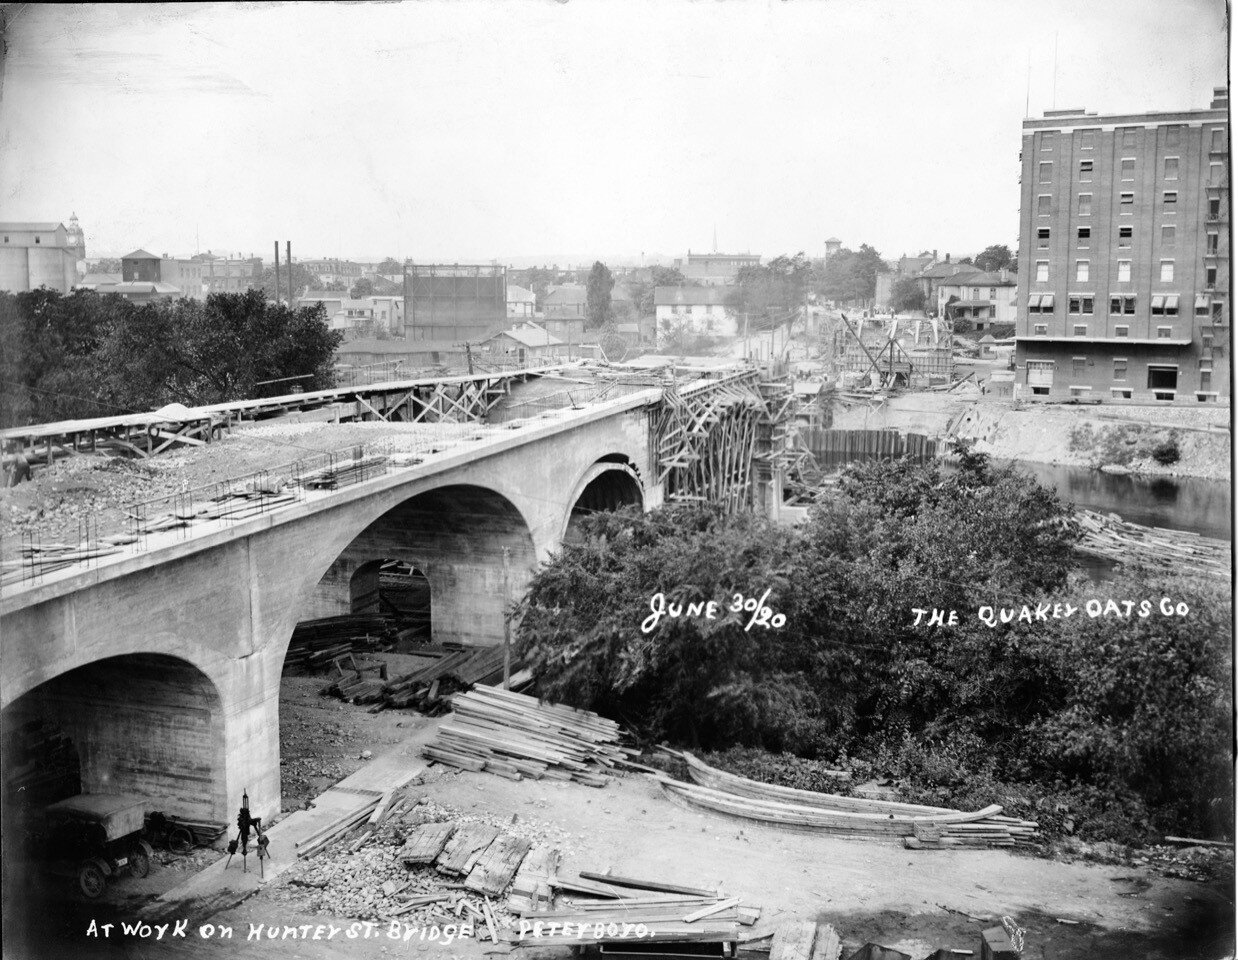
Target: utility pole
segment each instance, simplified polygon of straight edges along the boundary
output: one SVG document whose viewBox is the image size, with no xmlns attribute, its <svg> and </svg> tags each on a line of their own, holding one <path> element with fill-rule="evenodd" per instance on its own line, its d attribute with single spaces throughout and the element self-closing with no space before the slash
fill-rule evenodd
<svg viewBox="0 0 1238 960">
<path fill-rule="evenodd" d="M 280 261 L 279 244 L 277 240 L 274 243 L 275 292 L 274 298 L 277 304 L 280 299 L 281 290 L 280 273 Z"/>
<path fill-rule="evenodd" d="M 464 343 L 466 354 L 466 360 L 468 373 L 471 377 L 474 372 L 473 363 L 471 353 L 471 342 L 467 341 Z"/>
<path fill-rule="evenodd" d="M 293 304 L 293 272 L 292 267 L 291 244 L 290 240 L 286 242 L 286 263 L 288 278 L 288 291 L 289 293 L 288 302 L 291 309 Z"/>
<path fill-rule="evenodd" d="M 510 601 L 510 572 L 509 568 L 510 548 L 503 546 L 503 586 L 504 646 L 503 675 L 504 679 L 503 686 L 504 690 L 510 690 L 511 659 L 510 642 L 510 614 L 508 609 Z"/>
</svg>

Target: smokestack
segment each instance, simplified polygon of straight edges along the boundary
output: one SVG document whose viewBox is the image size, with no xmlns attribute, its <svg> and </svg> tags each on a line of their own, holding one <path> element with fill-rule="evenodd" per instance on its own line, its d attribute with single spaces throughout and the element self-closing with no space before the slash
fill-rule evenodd
<svg viewBox="0 0 1238 960">
<path fill-rule="evenodd" d="M 293 278 L 291 250 L 291 242 L 286 240 L 286 267 L 288 276 L 289 302 L 291 308 L 293 304 Z"/>
<path fill-rule="evenodd" d="M 278 241 L 274 241 L 274 248 L 275 278 L 275 300 L 278 304 L 280 297 L 280 258 Z"/>
</svg>

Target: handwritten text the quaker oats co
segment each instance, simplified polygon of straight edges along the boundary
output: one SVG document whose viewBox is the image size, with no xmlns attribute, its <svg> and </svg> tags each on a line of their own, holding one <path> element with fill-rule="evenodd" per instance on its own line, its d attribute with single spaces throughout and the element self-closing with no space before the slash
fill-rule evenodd
<svg viewBox="0 0 1238 960">
<path fill-rule="evenodd" d="M 667 602 L 664 594 L 660 592 L 651 597 L 649 605 L 652 613 L 642 621 L 641 631 L 646 634 L 651 633 L 665 616 L 674 619 L 682 617 L 717 619 L 721 608 L 720 604 L 714 600 L 685 603 Z M 726 608 L 729 613 L 749 613 L 750 617 L 744 629 L 747 633 L 754 625 L 770 629 L 780 629 L 786 622 L 785 615 L 775 612 L 765 604 L 772 590 L 767 588 L 759 600 L 755 598 L 746 598 L 740 593 L 735 593 Z"/>
<path fill-rule="evenodd" d="M 1145 599 L 1140 601 L 1090 598 L 1080 607 L 1067 602 L 1027 604 L 1017 607 L 1003 607 L 981 606 L 976 613 L 977 619 L 992 628 L 1000 624 L 1045 622 L 1058 619 L 1068 619 L 1081 612 L 1090 618 L 1144 619 L 1156 615 L 1163 617 L 1185 617 L 1189 615 L 1189 606 L 1185 602 L 1163 597 L 1156 601 Z M 959 622 L 957 610 L 951 610 L 912 608 L 913 626 L 957 626 Z"/>
</svg>

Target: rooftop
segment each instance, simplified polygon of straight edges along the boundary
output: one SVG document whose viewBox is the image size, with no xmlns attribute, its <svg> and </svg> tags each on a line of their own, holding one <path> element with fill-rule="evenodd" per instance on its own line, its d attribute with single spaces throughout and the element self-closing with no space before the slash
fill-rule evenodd
<svg viewBox="0 0 1238 960">
<path fill-rule="evenodd" d="M 564 341 L 550 334 L 543 328 L 533 323 L 525 323 L 495 334 L 485 342 L 492 341 L 504 337 L 510 338 L 528 347 L 539 347 L 561 345 Z"/>
<path fill-rule="evenodd" d="M 694 287 L 680 286 L 656 286 L 654 293 L 654 305 L 724 305 L 726 298 L 735 288 L 730 286 Z"/>
</svg>

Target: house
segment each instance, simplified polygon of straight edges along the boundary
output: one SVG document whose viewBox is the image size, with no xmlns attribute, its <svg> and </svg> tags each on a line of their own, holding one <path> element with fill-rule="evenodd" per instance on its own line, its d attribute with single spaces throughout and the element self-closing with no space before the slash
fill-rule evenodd
<svg viewBox="0 0 1238 960">
<path fill-rule="evenodd" d="M 582 343 L 585 338 L 585 325 L 586 321 L 584 317 L 539 317 L 536 324 L 552 335 L 570 346 Z"/>
<path fill-rule="evenodd" d="M 217 256 L 209 251 L 191 258 L 205 265 L 204 285 L 207 293 L 242 293 L 260 285 L 263 271 L 263 260 L 259 257 L 237 257 Z"/>
<path fill-rule="evenodd" d="M 318 277 L 321 283 L 327 283 L 342 282 L 350 286 L 362 277 L 363 272 L 362 264 L 334 258 L 294 261 Z"/>
<path fill-rule="evenodd" d="M 739 333 L 737 318 L 726 306 L 726 298 L 736 289 L 731 286 L 712 285 L 691 287 L 669 286 L 656 286 L 654 293 L 655 317 L 659 336 L 685 326 L 694 333 L 712 336 L 735 336 Z"/>
<path fill-rule="evenodd" d="M 139 248 L 121 258 L 123 282 L 151 283 L 171 285 L 179 291 L 180 295 L 191 299 L 204 300 L 207 293 L 206 278 L 208 271 L 204 262 L 199 260 L 174 258 L 167 255 L 157 256 Z"/>
<path fill-rule="evenodd" d="M 563 342 L 535 323 L 526 322 L 495 334 L 481 344 L 482 354 L 492 359 L 512 361 L 523 364 L 531 360 L 553 357 L 558 355 Z"/>
<path fill-rule="evenodd" d="M 68 228 L 61 222 L 14 222 L 0 223 L 0 289 L 16 293 L 45 287 L 67 294 L 77 281 L 79 261 L 85 258 L 84 238 L 74 215 Z"/>
<path fill-rule="evenodd" d="M 506 289 L 507 316 L 511 318 L 530 319 L 536 315 L 536 296 L 532 290 L 521 286 L 509 283 Z"/>
<path fill-rule="evenodd" d="M 1017 285 L 1015 277 L 1005 269 L 992 272 L 977 271 L 961 273 L 940 280 L 937 285 L 937 316 L 945 316 L 950 297 L 958 297 L 950 306 L 952 316 L 974 322 L 976 331 L 982 331 L 996 324 L 1014 324 L 1017 314 Z"/>
<path fill-rule="evenodd" d="M 586 317 L 587 287 L 581 284 L 564 284 L 551 289 L 544 298 L 542 311 L 544 318 L 582 318 Z"/>
</svg>

